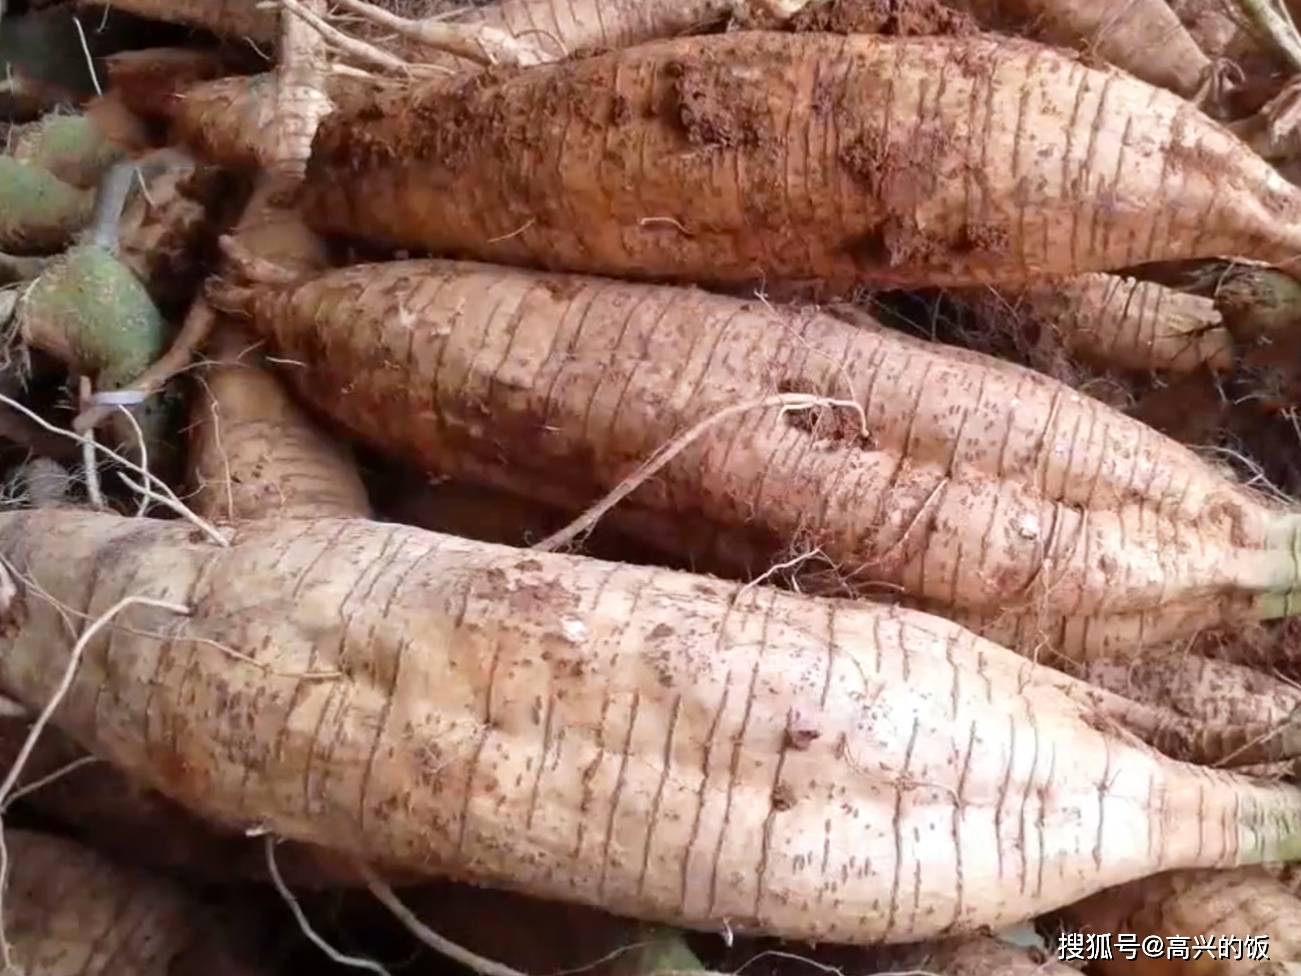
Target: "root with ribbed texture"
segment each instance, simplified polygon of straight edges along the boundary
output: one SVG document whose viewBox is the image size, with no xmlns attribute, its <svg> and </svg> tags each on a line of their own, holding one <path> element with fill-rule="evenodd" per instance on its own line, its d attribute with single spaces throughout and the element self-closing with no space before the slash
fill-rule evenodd
<svg viewBox="0 0 1301 976">
<path fill-rule="evenodd" d="M 895 942 L 1004 925 L 1159 870 L 1301 858 L 1301 791 L 1167 760 L 1108 721 L 1104 693 L 1012 654 L 934 616 L 873 605 L 820 600 L 680 573 L 493 546 L 360 519 L 244 523 L 226 548 L 194 541 L 188 525 L 66 511 L 0 513 L 0 550 L 18 581 L 0 638 L 0 688 L 26 703 L 46 701 L 69 652 L 55 600 L 93 616 L 128 592 L 187 605 L 186 618 L 135 606 L 91 642 L 55 721 L 85 746 L 197 811 L 393 864 L 690 927 L 750 931 L 811 940 Z M 275 669 L 271 673 L 221 652 L 224 646 Z M 305 680 L 294 673 L 340 670 L 334 680 Z"/>
<path fill-rule="evenodd" d="M 294 284 L 217 289 L 283 357 L 303 363 L 283 372 L 310 403 L 371 443 L 442 474 L 488 483 L 578 512 L 615 487 L 656 449 L 723 410 L 782 393 L 815 394 L 862 403 L 868 436 L 851 410 L 749 410 L 710 429 L 611 513 L 623 528 L 727 573 L 754 575 L 800 551 L 820 550 L 808 588 L 870 594 L 890 586 L 937 609 L 966 615 L 1020 650 L 1126 655 L 1214 624 L 1301 612 L 1295 561 L 1301 515 L 1260 501 L 1168 438 L 1056 381 L 990 357 L 915 340 L 882 327 L 694 291 L 454 262 L 410 260 L 329 272 Z"/>
<path fill-rule="evenodd" d="M 636 278 L 741 285 L 822 279 L 828 288 L 1003 283 L 1132 266 L 1146 262 L 1231 254 L 1275 263 L 1292 272 L 1301 248 L 1301 192 L 1226 131 L 1175 95 L 1114 71 L 1092 68 L 1058 50 L 1012 39 L 849 36 L 743 32 L 658 42 L 552 66 L 384 92 L 330 116 L 318 132 L 306 181 L 305 213 L 319 230 L 476 259 Z"/>
</svg>

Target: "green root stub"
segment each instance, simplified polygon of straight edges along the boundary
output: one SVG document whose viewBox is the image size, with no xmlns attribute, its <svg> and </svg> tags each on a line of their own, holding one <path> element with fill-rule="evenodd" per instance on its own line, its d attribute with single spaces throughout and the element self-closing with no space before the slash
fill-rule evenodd
<svg viewBox="0 0 1301 976">
<path fill-rule="evenodd" d="M 92 213 L 94 198 L 93 192 L 73 186 L 59 179 L 42 167 L 0 155 L 0 249 L 20 253 L 50 253 L 63 248 L 88 221 Z"/>
<path fill-rule="evenodd" d="M 35 282 L 20 308 L 20 322 L 24 341 L 64 360 L 72 371 L 94 377 L 96 389 L 109 390 L 128 385 L 165 350 L 168 339 L 166 323 L 139 279 L 107 249 L 91 244 L 74 246 Z"/>
<path fill-rule="evenodd" d="M 121 148 L 108 140 L 99 126 L 92 119 L 79 115 L 51 115 L 21 128 L 16 135 L 13 152 L 15 158 L 43 168 L 65 182 L 78 187 L 93 187 L 106 169 L 125 154 Z"/>
</svg>

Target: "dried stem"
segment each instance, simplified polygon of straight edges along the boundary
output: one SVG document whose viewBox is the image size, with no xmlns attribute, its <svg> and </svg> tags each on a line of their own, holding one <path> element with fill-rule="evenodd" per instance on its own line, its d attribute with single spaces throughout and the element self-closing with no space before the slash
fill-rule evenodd
<svg viewBox="0 0 1301 976">
<path fill-rule="evenodd" d="M 273 884 L 293 915 L 304 935 L 310 941 L 335 963 L 353 968 L 362 969 L 380 974 L 380 976 L 392 976 L 387 969 L 373 960 L 345 955 L 327 943 L 312 927 L 297 899 L 285 883 L 279 870 L 274 851 L 276 839 L 269 834 L 264 838 L 267 867 Z"/>
<path fill-rule="evenodd" d="M 98 461 L 96 452 L 98 447 L 93 430 L 82 439 L 82 460 L 88 499 L 91 506 L 97 509 L 104 509 L 104 501 L 101 490 L 98 469 Z M 92 390 L 90 379 L 84 375 L 79 378 L 79 403 L 83 408 L 90 402 Z"/>
<path fill-rule="evenodd" d="M 542 551 L 553 551 L 571 543 L 594 526 L 612 508 L 656 474 L 678 455 L 719 423 L 750 410 L 779 407 L 784 411 L 806 410 L 825 406 L 852 410 L 858 413 L 863 434 L 867 436 L 866 420 L 861 404 L 852 400 L 835 399 L 807 394 L 790 393 L 770 396 L 727 407 L 706 418 L 659 448 L 636 470 L 599 501 L 568 525 L 537 543 L 531 548 Z"/>
<path fill-rule="evenodd" d="M 134 415 L 125 406 L 118 406 L 117 408 L 125 418 L 128 424 L 132 429 L 137 442 L 140 459 L 140 466 L 145 472 L 149 472 L 149 463 L 147 442 L 143 432 Z M 149 497 L 142 492 L 138 505 L 136 516 L 143 517 L 148 509 Z"/>
<path fill-rule="evenodd" d="M 77 758 L 29 784 L 13 790 L 3 808 L 6 811 L 10 805 L 25 796 L 29 795 L 47 787 L 57 781 L 86 766 L 103 762 L 96 756 L 88 754 Z"/>
<path fill-rule="evenodd" d="M 303 7 L 299 0 L 277 0 L 286 12 L 300 18 L 315 30 L 330 44 L 345 54 L 396 73 L 417 77 L 447 77 L 450 72 L 430 66 L 412 64 L 380 48 L 346 34 L 331 25 L 322 18 Z"/>
<path fill-rule="evenodd" d="M 338 5 L 421 45 L 458 56 L 483 65 L 503 64 L 519 66 L 537 65 L 552 59 L 538 47 L 525 42 L 504 30 L 487 25 L 469 24 L 453 24 L 432 20 L 409 20 L 363 0 L 333 0 Z"/>
</svg>

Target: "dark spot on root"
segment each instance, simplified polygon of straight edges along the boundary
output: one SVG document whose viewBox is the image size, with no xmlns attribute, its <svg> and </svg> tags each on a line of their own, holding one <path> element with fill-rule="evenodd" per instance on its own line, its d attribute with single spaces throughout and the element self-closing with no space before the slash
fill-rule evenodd
<svg viewBox="0 0 1301 976">
<path fill-rule="evenodd" d="M 788 748 L 798 751 L 805 751 L 822 735 L 819 729 L 806 725 L 794 725 L 786 730 L 785 737 L 785 743 Z"/>
<path fill-rule="evenodd" d="M 610 119 L 612 124 L 619 125 L 628 121 L 631 117 L 631 106 L 629 100 L 623 95 L 616 94 L 611 98 L 610 109 Z"/>
<path fill-rule="evenodd" d="M 853 409 L 829 404 L 820 404 L 814 407 L 789 410 L 785 415 L 787 423 L 791 426 L 809 433 L 817 440 L 854 445 L 864 449 L 874 448 L 874 441 L 870 434 L 865 435 L 861 423 L 861 415 Z M 812 384 L 801 380 L 787 380 L 778 384 L 779 392 L 829 396 L 813 388 Z"/>
</svg>

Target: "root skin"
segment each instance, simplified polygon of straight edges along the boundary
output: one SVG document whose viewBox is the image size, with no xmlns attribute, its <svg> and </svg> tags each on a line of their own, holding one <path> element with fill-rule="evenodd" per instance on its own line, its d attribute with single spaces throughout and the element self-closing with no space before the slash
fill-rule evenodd
<svg viewBox="0 0 1301 976">
<path fill-rule="evenodd" d="M 189 525 L 63 511 L 0 513 L 0 555 L 55 599 L 101 613 L 126 587 L 193 608 L 184 619 L 143 607 L 124 611 L 112 633 L 93 640 L 55 720 L 85 746 L 190 807 L 227 822 L 253 817 L 274 833 L 406 867 L 689 927 L 831 941 L 898 942 L 1010 923 L 1161 869 L 1250 863 L 1301 856 L 1301 791 L 1173 762 L 1119 733 L 1097 709 L 1106 696 L 928 615 L 864 603 L 825 601 L 665 571 L 490 546 L 362 520 L 247 522 L 225 548 L 193 540 Z M 25 585 L 10 605 L 0 646 L 0 685 L 23 702 L 43 701 L 66 663 L 59 612 Z M 950 831 L 962 860 L 927 858 L 906 837 Z M 342 669 L 339 678 L 306 682 L 290 675 L 313 669 Z M 270 675 L 203 641 L 230 648 L 276 668 Z M 1164 797 L 1161 842 L 1154 844 L 1154 790 Z M 1041 794 L 1034 777 L 1051 771 L 1052 790 Z M 835 899 L 811 909 L 824 887 Z"/>
<path fill-rule="evenodd" d="M 749 578 L 803 550 L 823 553 L 799 578 L 802 590 L 879 595 L 888 587 L 945 612 L 964 615 L 1023 651 L 1131 655 L 1203 628 L 1266 614 L 1260 599 L 1291 600 L 1298 515 L 1263 504 L 1174 442 L 1043 375 L 973 352 L 921 342 L 869 322 L 854 326 L 833 316 L 682 290 L 452 262 L 412 261 L 335 270 L 291 286 L 255 285 L 222 292 L 280 357 L 305 364 L 283 372 L 305 399 L 350 431 L 437 474 L 484 482 L 576 514 L 619 485 L 652 453 L 719 412 L 781 392 L 819 395 L 862 403 L 868 436 L 852 410 L 751 410 L 716 425 L 609 513 L 618 525 L 712 568 Z"/>
<path fill-rule="evenodd" d="M 745 287 L 824 280 L 828 289 L 1013 283 L 1168 260 L 1235 254 L 1291 268 L 1301 250 L 1301 190 L 1181 98 L 1111 70 L 1092 68 L 1060 51 L 1009 39 L 739 32 L 658 42 L 526 71 L 481 73 L 458 84 L 393 89 L 329 116 L 318 131 L 305 187 L 304 212 L 316 229 L 394 247 L 412 247 L 494 262 L 654 280 Z"/>
</svg>

